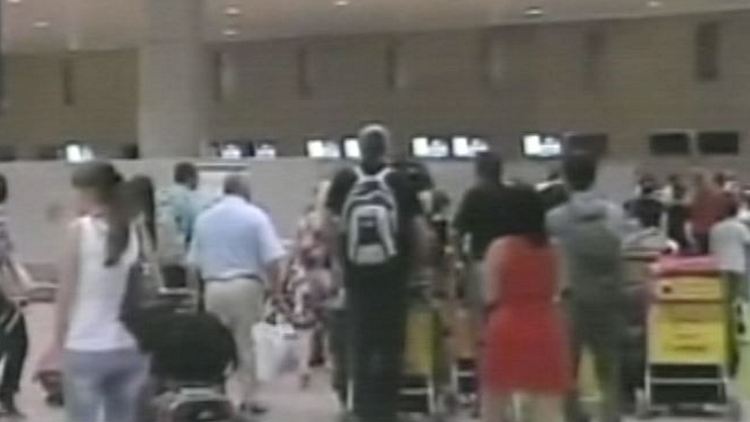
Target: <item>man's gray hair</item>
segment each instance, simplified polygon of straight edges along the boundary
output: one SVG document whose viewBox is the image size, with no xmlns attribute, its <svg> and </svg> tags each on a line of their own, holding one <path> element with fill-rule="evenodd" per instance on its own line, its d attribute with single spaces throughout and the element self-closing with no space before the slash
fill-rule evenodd
<svg viewBox="0 0 750 422">
<path fill-rule="evenodd" d="M 241 197 L 249 201 L 251 198 L 251 191 L 248 176 L 244 174 L 229 174 L 224 181 L 224 195 L 232 195 Z"/>
<path fill-rule="evenodd" d="M 359 132 L 359 137 L 360 141 L 362 141 L 372 137 L 379 137 L 386 141 L 387 145 L 391 142 L 392 136 L 391 131 L 387 127 L 382 124 L 377 123 L 373 123 L 364 126 Z"/>
<path fill-rule="evenodd" d="M 382 124 L 368 124 L 359 131 L 359 141 L 362 158 L 364 162 L 380 161 L 388 152 L 391 141 L 391 131 Z"/>
</svg>

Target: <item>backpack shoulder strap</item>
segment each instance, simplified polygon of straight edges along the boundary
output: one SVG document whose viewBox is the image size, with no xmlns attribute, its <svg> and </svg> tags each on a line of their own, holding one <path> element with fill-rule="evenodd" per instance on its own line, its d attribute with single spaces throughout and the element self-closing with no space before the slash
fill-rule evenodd
<svg viewBox="0 0 750 422">
<path fill-rule="evenodd" d="M 385 184 L 386 182 L 387 177 L 393 172 L 392 168 L 387 166 L 375 175 L 378 181 Z"/>
<path fill-rule="evenodd" d="M 354 167 L 355 174 L 357 178 L 357 182 L 377 182 L 383 186 L 388 187 L 386 182 L 387 178 L 393 171 L 393 169 L 387 166 L 374 175 L 366 174 L 361 166 Z"/>
<path fill-rule="evenodd" d="M 363 170 L 361 166 L 355 166 L 353 169 L 355 175 L 357 180 L 361 180 L 362 178 L 366 177 L 366 175 Z"/>
</svg>

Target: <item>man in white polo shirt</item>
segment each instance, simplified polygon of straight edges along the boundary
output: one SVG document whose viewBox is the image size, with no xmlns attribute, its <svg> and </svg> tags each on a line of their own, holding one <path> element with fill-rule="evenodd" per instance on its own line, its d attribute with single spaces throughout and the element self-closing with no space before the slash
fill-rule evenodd
<svg viewBox="0 0 750 422">
<path fill-rule="evenodd" d="M 188 260 L 205 283 L 205 303 L 207 311 L 215 314 L 233 331 L 239 350 L 240 366 L 236 375 L 242 388 L 242 399 L 241 410 L 248 416 L 261 414 L 266 411 L 256 400 L 256 383 L 254 347 L 251 334 L 253 325 L 262 320 L 264 296 L 267 282 L 275 290 L 280 286 L 281 262 L 285 254 L 284 248 L 268 215 L 258 207 L 250 203 L 250 190 L 247 182 L 242 176 L 232 175 L 227 177 L 224 184 L 224 198 L 200 215 L 196 221 Z"/>
</svg>

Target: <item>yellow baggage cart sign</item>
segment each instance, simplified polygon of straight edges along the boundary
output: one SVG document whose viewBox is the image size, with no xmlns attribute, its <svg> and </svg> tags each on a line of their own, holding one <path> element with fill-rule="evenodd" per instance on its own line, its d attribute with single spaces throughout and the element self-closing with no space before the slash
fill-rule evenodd
<svg viewBox="0 0 750 422">
<path fill-rule="evenodd" d="M 680 301 L 723 302 L 726 296 L 724 284 L 721 280 L 716 277 L 704 276 L 680 276 L 661 279 L 656 285 L 655 292 L 656 297 L 659 302 Z"/>
<path fill-rule="evenodd" d="M 681 364 L 710 365 L 724 365 L 728 360 L 728 346 L 727 314 L 724 303 L 694 303 L 664 302 L 652 307 L 649 317 L 649 363 L 670 365 Z"/>
</svg>

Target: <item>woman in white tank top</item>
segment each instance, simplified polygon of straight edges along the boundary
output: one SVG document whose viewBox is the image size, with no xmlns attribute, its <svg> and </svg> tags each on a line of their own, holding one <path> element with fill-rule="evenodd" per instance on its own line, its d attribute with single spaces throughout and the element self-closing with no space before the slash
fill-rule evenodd
<svg viewBox="0 0 750 422">
<path fill-rule="evenodd" d="M 71 224 L 66 251 L 68 255 L 62 262 L 54 343 L 42 361 L 42 366 L 47 368 L 61 367 L 64 377 L 65 406 L 68 422 L 97 422 L 103 412 L 105 422 L 135 422 L 140 396 L 147 380 L 149 366 L 147 358 L 140 352 L 135 339 L 120 320 L 121 305 L 126 289 L 130 269 L 138 258 L 138 240 L 123 203 L 123 181 L 119 173 L 109 163 L 90 163 L 78 168 L 73 177 L 73 184 L 78 192 L 82 215 Z"/>
</svg>

